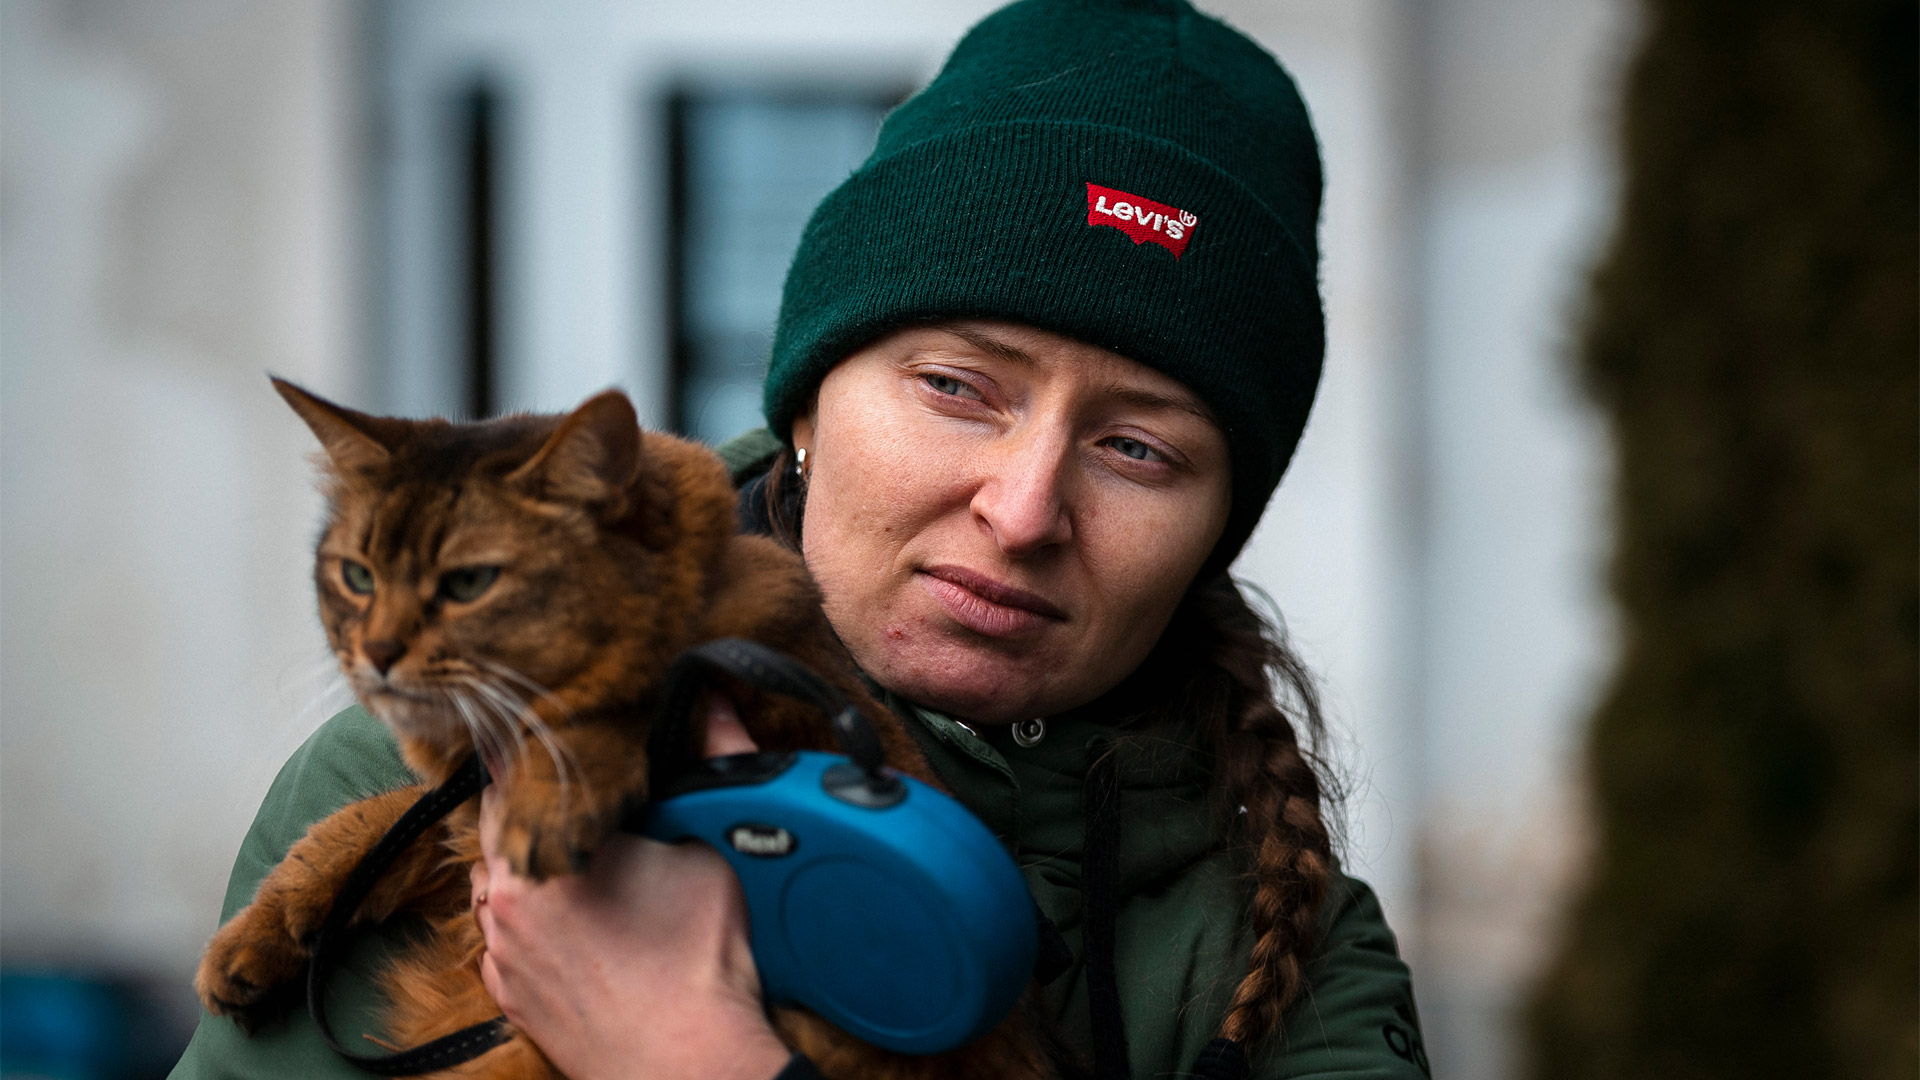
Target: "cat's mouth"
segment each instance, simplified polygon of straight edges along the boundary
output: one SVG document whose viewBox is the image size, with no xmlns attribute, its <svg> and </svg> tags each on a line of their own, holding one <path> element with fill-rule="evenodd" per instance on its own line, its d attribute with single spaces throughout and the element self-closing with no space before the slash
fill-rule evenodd
<svg viewBox="0 0 1920 1080">
<path fill-rule="evenodd" d="M 445 703 L 444 695 L 410 690 L 399 687 L 390 682 L 383 681 L 367 687 L 367 691 L 373 696 L 425 703 Z"/>
<path fill-rule="evenodd" d="M 466 737 L 467 729 L 453 703 L 443 695 L 398 688 L 388 682 L 363 687 L 360 696 L 369 710 L 399 736 L 442 742 Z"/>
<path fill-rule="evenodd" d="M 451 713 L 454 709 L 449 699 L 443 694 L 403 688 L 385 680 L 367 680 L 358 688 L 363 699 L 367 700 L 370 708 L 378 712 L 373 703 L 380 702 L 389 707 L 406 707 L 414 709 L 434 709 Z"/>
<path fill-rule="evenodd" d="M 498 704 L 490 706 L 482 700 L 462 695 L 459 688 L 396 686 L 384 679 L 364 688 L 361 698 L 369 710 L 400 738 L 419 741 L 446 753 L 457 754 L 468 747 L 481 754 L 493 776 L 505 775 L 524 743 L 539 734 L 521 727 L 520 719 Z"/>
</svg>

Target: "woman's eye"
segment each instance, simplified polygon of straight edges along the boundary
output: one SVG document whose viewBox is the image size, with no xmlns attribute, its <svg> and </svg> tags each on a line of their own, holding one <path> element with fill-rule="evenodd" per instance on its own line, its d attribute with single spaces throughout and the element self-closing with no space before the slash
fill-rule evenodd
<svg viewBox="0 0 1920 1080">
<path fill-rule="evenodd" d="M 938 374 L 927 374 L 923 376 L 928 386 L 944 395 L 977 399 L 981 396 L 971 385 L 954 377 Z"/>
<path fill-rule="evenodd" d="M 369 568 L 353 560 L 341 560 L 341 574 L 343 581 L 350 592 L 361 595 L 371 594 L 375 588 L 374 578 Z"/>
<path fill-rule="evenodd" d="M 1110 445 L 1124 455 L 1135 460 L 1150 460 L 1160 456 L 1153 448 L 1138 440 L 1125 437 L 1119 437 L 1108 441 Z"/>
<path fill-rule="evenodd" d="M 450 571 L 440 576 L 439 591 L 443 597 L 459 602 L 469 602 L 481 596 L 498 576 L 499 567 L 469 567 Z"/>
</svg>

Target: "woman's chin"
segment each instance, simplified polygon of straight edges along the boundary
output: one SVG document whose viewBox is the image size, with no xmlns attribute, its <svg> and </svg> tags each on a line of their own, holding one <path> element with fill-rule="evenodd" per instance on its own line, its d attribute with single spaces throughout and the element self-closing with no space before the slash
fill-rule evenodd
<svg viewBox="0 0 1920 1080">
<path fill-rule="evenodd" d="M 876 680 L 917 705 L 972 723 L 992 725 L 1009 723 L 1047 713 L 1050 700 L 1058 694 L 1058 671 L 1039 656 L 1008 656 L 1002 651 L 963 641 L 906 642 L 894 640 L 877 663 L 861 665 Z"/>
<path fill-rule="evenodd" d="M 1086 623 L 1049 618 L 1008 637 L 981 633 L 955 618 L 941 598 L 912 578 L 907 588 L 837 609 L 829 602 L 828 616 L 837 628 L 855 628 L 842 636 L 858 666 L 879 684 L 919 706 L 975 724 L 998 725 L 1057 713 L 1092 700 L 1125 671 L 1117 667 L 1130 642 L 1117 642 L 1114 649 L 1089 641 Z M 1114 678 L 1103 683 L 1111 667 Z"/>
</svg>

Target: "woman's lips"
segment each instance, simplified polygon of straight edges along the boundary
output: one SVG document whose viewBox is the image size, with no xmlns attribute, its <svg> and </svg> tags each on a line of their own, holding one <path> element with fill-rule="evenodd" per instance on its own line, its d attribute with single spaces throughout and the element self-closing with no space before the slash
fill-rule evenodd
<svg viewBox="0 0 1920 1080">
<path fill-rule="evenodd" d="M 960 567 L 936 566 L 923 569 L 917 575 L 924 589 L 942 605 L 956 622 L 980 634 L 997 637 L 1009 637 L 1031 632 L 1050 622 L 1065 621 L 1066 615 L 1058 607 L 1036 594 L 997 582 L 981 574 Z"/>
</svg>

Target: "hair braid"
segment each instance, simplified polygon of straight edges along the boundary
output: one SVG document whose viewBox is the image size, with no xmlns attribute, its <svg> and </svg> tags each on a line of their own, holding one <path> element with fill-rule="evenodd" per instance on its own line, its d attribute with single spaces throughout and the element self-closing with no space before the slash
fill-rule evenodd
<svg viewBox="0 0 1920 1080">
<path fill-rule="evenodd" d="M 1335 799 L 1311 750 L 1301 744 L 1299 725 L 1314 746 L 1324 737 L 1324 723 L 1309 673 L 1271 624 L 1255 611 L 1235 583 L 1223 576 L 1195 589 L 1189 605 L 1212 675 L 1206 701 L 1189 699 L 1188 707 L 1215 762 L 1215 790 L 1244 849 L 1254 887 L 1248 922 L 1255 938 L 1248 970 L 1233 995 L 1219 1034 L 1249 1047 L 1279 1028 L 1284 1012 L 1305 986 L 1307 963 L 1317 945 L 1318 919 L 1333 871 L 1332 838 L 1322 814 L 1322 803 Z M 1283 701 L 1298 714 L 1290 718 Z"/>
</svg>

